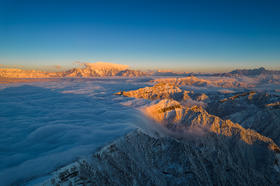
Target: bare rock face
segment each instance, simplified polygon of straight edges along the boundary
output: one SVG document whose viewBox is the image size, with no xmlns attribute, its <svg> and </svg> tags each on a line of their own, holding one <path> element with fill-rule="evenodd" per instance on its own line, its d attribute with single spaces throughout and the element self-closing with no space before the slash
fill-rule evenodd
<svg viewBox="0 0 280 186">
<path fill-rule="evenodd" d="M 189 94 L 188 96 L 188 91 L 181 90 L 181 89 L 173 84 L 167 83 L 159 83 L 157 84 L 156 84 L 152 87 L 148 87 L 137 89 L 139 90 L 128 91 L 124 91 L 116 93 L 117 95 L 121 95 L 129 97 L 140 98 L 151 100 L 163 99 L 167 99 L 182 100 L 190 99 Z"/>
</svg>

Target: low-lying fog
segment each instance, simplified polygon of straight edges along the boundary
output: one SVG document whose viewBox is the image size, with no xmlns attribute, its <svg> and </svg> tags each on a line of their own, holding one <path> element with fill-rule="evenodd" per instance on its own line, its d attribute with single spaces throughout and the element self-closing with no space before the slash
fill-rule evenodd
<svg viewBox="0 0 280 186">
<path fill-rule="evenodd" d="M 25 178 L 41 175 L 53 170 L 74 160 L 96 150 L 96 148 L 106 144 L 135 128 L 137 124 L 141 123 L 140 112 L 132 108 L 118 103 L 132 99 L 113 95 L 113 93 L 122 90 L 136 89 L 147 85 L 147 80 L 140 79 L 128 80 L 119 79 L 103 80 L 73 80 L 69 79 L 50 82 L 37 82 L 21 84 L 4 85 L 0 85 L 0 149 L 0 179 L 2 184 L 6 185 Z"/>
</svg>

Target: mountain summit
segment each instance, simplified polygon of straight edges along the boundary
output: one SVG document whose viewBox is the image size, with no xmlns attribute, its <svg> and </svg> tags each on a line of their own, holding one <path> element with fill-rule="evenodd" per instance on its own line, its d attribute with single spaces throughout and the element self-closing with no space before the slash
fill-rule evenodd
<svg viewBox="0 0 280 186">
<path fill-rule="evenodd" d="M 82 67 L 78 68 L 74 68 L 66 71 L 54 73 L 52 72 L 46 72 L 34 70 L 11 69 L 0 69 L 0 77 L 5 78 L 51 78 L 72 77 L 88 78 L 95 77 L 110 77 L 114 76 L 131 77 L 138 77 L 147 75 L 143 72 L 137 70 L 133 70 L 129 69 L 129 66 L 125 65 L 109 63 L 102 62 L 99 62 L 95 63 L 84 63 Z"/>
<path fill-rule="evenodd" d="M 114 64 L 110 63 L 99 62 L 95 63 L 84 63 L 82 68 L 74 68 L 67 71 L 63 73 L 63 76 L 66 77 L 97 77 L 112 76 L 116 76 L 119 72 L 123 71 L 128 70 L 128 66 L 126 65 Z"/>
<path fill-rule="evenodd" d="M 268 75 L 279 75 L 280 73 L 280 71 L 274 70 L 268 70 L 263 67 L 259 67 L 261 68 L 251 69 L 237 69 L 232 71 L 228 73 L 224 73 L 223 75 L 228 76 L 251 76 Z"/>
</svg>

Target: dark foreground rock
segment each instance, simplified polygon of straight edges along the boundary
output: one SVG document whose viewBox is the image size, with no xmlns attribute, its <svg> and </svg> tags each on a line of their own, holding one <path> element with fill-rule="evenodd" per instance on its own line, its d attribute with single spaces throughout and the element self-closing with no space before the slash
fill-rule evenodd
<svg viewBox="0 0 280 186">
<path fill-rule="evenodd" d="M 142 185 L 280 185 L 279 167 L 276 156 L 277 154 L 266 147 L 266 144 L 258 143 L 251 145 L 242 142 L 233 138 L 210 133 L 202 136 L 192 137 L 188 139 L 180 139 L 172 137 L 164 137 L 152 136 L 147 134 L 141 130 L 136 130 L 105 147 L 87 159 L 83 159 L 65 167 L 52 174 L 52 177 L 39 185 Z"/>
</svg>

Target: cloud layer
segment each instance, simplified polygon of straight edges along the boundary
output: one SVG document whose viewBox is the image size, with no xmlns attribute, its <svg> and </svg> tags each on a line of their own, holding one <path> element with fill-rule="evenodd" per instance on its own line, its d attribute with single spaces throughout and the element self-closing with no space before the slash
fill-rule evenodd
<svg viewBox="0 0 280 186">
<path fill-rule="evenodd" d="M 130 107 L 124 106 L 118 103 L 129 100 L 129 98 L 114 97 L 113 92 L 123 89 L 136 88 L 143 86 L 143 82 L 120 80 L 108 80 L 104 79 L 96 80 L 77 80 L 70 79 L 68 80 L 53 82 L 38 82 L 28 83 L 24 85 L 18 84 L 10 87 L 6 85 L 0 91 L 0 118 L 1 122 L 0 127 L 1 132 L 0 139 L 0 179 L 2 184 L 6 185 L 29 178 L 47 173 L 80 157 L 88 154 L 94 151 L 99 147 L 112 141 L 136 127 L 137 123 L 142 123 L 138 111 Z"/>
</svg>

